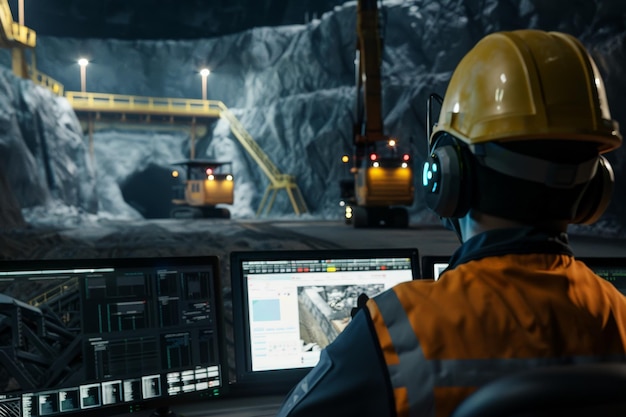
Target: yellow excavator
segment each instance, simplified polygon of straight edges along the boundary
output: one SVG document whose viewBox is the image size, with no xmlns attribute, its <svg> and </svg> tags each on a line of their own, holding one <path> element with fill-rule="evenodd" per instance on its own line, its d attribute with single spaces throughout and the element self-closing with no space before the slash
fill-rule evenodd
<svg viewBox="0 0 626 417">
<path fill-rule="evenodd" d="M 171 164 L 181 168 L 172 170 L 172 176 L 180 180 L 174 187 L 173 209 L 171 210 L 170 217 L 175 218 L 230 218 L 230 211 L 226 208 L 217 206 L 234 204 L 234 178 L 230 172 L 231 162 L 223 162 L 208 160 L 192 159 L 178 162 Z"/>
<path fill-rule="evenodd" d="M 407 228 L 410 221 L 406 207 L 413 203 L 414 188 L 412 162 L 410 153 L 402 147 L 399 139 L 388 136 L 384 131 L 382 111 L 382 93 L 381 78 L 382 56 L 381 17 L 379 11 L 378 0 L 359 0 L 357 4 L 357 36 L 355 66 L 356 84 L 356 94 L 355 122 L 353 135 L 354 153 L 351 158 L 344 155 L 342 162 L 352 164 L 350 170 L 351 178 L 340 182 L 340 190 L 345 216 L 345 222 L 356 227 L 386 227 Z"/>
</svg>

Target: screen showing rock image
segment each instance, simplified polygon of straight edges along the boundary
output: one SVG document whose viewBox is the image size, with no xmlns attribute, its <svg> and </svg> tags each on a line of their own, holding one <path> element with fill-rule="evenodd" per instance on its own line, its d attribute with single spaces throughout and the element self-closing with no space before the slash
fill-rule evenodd
<svg viewBox="0 0 626 417">
<path fill-rule="evenodd" d="M 233 302 L 236 338 L 238 381 L 244 381 L 256 375 L 285 376 L 291 370 L 308 370 L 319 362 L 320 352 L 340 334 L 350 322 L 352 309 L 357 307 L 357 298 L 362 294 L 373 297 L 399 283 L 419 277 L 417 249 L 387 249 L 382 250 L 292 251 L 246 252 L 234 253 L 231 258 Z"/>
<path fill-rule="evenodd" d="M 50 416 L 74 414 L 85 415 L 109 414 L 115 411 L 132 411 L 171 404 L 179 397 L 207 397 L 219 395 L 227 384 L 221 317 L 222 306 L 216 257 L 195 258 L 128 259 L 122 260 L 71 260 L 3 262 L 0 267 L 0 415 L 8 417 Z"/>
</svg>

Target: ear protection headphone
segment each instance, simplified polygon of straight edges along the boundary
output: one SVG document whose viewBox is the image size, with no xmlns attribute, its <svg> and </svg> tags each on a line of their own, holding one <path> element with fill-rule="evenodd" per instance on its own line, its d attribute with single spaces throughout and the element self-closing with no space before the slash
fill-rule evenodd
<svg viewBox="0 0 626 417">
<path fill-rule="evenodd" d="M 443 101 L 442 97 L 434 93 L 429 96 L 427 107 L 427 130 L 428 154 L 423 167 L 422 182 L 425 192 L 425 199 L 427 207 L 443 218 L 456 218 L 463 217 L 469 209 L 472 183 L 470 166 L 472 159 L 462 155 L 468 150 L 463 148 L 456 138 L 445 133 L 438 136 L 437 140 L 431 143 L 432 109 L 432 103 L 434 99 L 441 105 Z"/>
<path fill-rule="evenodd" d="M 463 217 L 468 211 L 470 207 L 470 197 L 472 193 L 473 182 L 471 178 L 471 167 L 472 159 L 464 154 L 469 151 L 462 147 L 458 140 L 449 135 L 445 134 L 440 136 L 431 150 L 424 164 L 422 176 L 422 184 L 425 190 L 425 197 L 426 205 L 441 217 L 452 218 Z"/>
<path fill-rule="evenodd" d="M 600 156 L 598 160 L 598 164 L 596 173 L 589 182 L 585 190 L 577 207 L 575 216 L 572 223 L 577 224 L 591 224 L 597 221 L 602 215 L 608 206 L 612 196 L 615 181 L 612 166 L 604 156 Z"/>
<path fill-rule="evenodd" d="M 480 163 L 504 174 L 558 188 L 569 188 L 583 183 L 587 184 L 579 201 L 572 223 L 577 224 L 591 224 L 598 220 L 607 208 L 611 198 L 614 186 L 614 173 L 609 161 L 602 155 L 577 165 L 558 164 L 514 152 L 494 143 L 475 145 L 472 150 L 450 134 L 442 132 L 434 139 L 423 167 L 422 184 L 424 188 L 426 205 L 442 218 L 461 218 L 469 211 L 474 184 L 472 171 L 475 158 Z M 430 99 L 429 101 L 428 123 L 430 128 Z"/>
</svg>

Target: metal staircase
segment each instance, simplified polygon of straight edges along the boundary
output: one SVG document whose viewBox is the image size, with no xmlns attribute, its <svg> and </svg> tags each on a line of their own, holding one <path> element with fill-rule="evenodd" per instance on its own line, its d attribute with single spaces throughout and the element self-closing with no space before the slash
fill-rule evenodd
<svg viewBox="0 0 626 417">
<path fill-rule="evenodd" d="M 233 113 L 224 106 L 219 116 L 229 121 L 232 132 L 244 148 L 259 166 L 269 179 L 270 183 L 266 189 L 256 214 L 258 217 L 265 209 L 265 214 L 269 213 L 279 190 L 284 189 L 288 196 L 294 211 L 298 215 L 307 212 L 307 207 L 304 199 L 297 184 L 294 176 L 287 174 L 282 174 L 234 115 Z"/>
</svg>

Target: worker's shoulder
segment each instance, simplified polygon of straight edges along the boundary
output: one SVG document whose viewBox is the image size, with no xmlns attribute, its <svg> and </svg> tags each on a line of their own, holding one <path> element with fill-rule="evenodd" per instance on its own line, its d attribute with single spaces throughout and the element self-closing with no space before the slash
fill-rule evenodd
<svg viewBox="0 0 626 417">
<path fill-rule="evenodd" d="M 441 296 L 450 291 L 449 286 L 440 281 L 436 281 L 431 279 L 419 279 L 400 283 L 394 286 L 392 290 L 395 295 L 401 302 L 406 299 L 411 299 L 415 300 Z"/>
<path fill-rule="evenodd" d="M 441 304 L 448 304 L 457 298 L 462 299 L 467 298 L 468 287 L 472 287 L 474 291 L 486 284 L 474 279 L 480 273 L 471 269 L 461 268 L 447 270 L 441 275 L 438 280 L 428 279 L 418 279 L 397 284 L 393 288 L 393 292 L 398 300 L 403 304 L 407 304 L 420 305 L 424 308 Z"/>
</svg>

